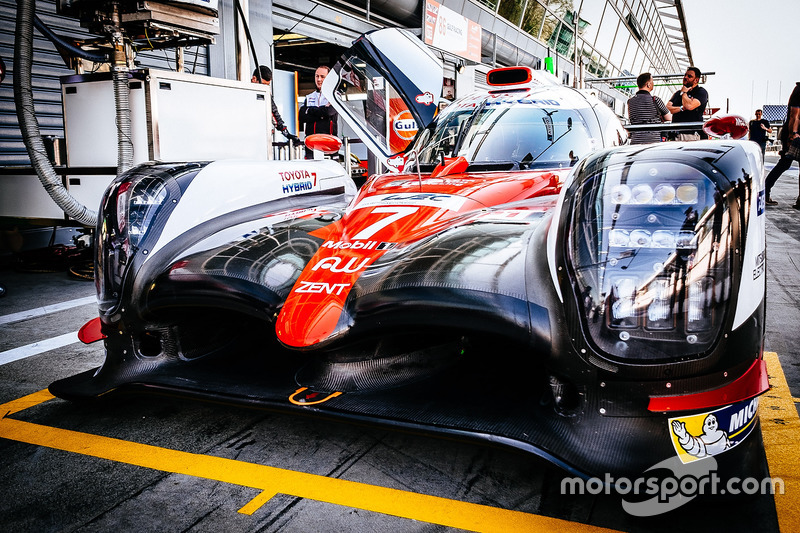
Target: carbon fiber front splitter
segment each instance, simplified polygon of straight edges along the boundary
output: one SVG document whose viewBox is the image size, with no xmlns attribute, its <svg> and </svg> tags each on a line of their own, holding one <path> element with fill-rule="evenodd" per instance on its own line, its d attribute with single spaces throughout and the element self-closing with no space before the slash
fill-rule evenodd
<svg viewBox="0 0 800 533">
<path fill-rule="evenodd" d="M 640 416 L 605 416 L 592 394 L 580 394 L 580 406 L 564 416 L 555 407 L 551 388 L 539 369 L 530 368 L 498 350 L 493 354 L 469 352 L 435 369 L 429 376 L 409 380 L 404 384 L 338 394 L 298 380 L 316 361 L 311 356 L 284 352 L 276 358 L 253 346 L 213 357 L 190 361 L 164 357 L 146 359 L 127 356 L 115 363 L 111 358 L 100 368 L 54 382 L 49 389 L 55 396 L 74 401 L 88 400 L 119 392 L 160 391 L 281 411 L 388 426 L 511 447 L 546 459 L 572 475 L 584 477 L 624 476 L 635 478 L 652 466 L 677 454 L 668 421 L 679 414 L 644 413 Z M 763 453 L 757 417 L 753 429 L 743 445 L 716 456 L 721 474 L 743 477 L 760 473 Z"/>
</svg>

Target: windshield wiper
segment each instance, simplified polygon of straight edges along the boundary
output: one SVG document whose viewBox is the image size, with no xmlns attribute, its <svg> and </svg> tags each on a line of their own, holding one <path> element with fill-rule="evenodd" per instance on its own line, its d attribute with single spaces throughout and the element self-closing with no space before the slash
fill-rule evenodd
<svg viewBox="0 0 800 533">
<path fill-rule="evenodd" d="M 453 147 L 453 153 L 455 154 L 459 152 L 464 141 L 466 134 L 471 128 L 478 115 L 485 109 L 488 99 L 484 99 L 481 103 L 466 120 L 462 122 L 456 137 L 455 143 Z"/>
<path fill-rule="evenodd" d="M 539 159 L 542 155 L 559 141 L 572 130 L 572 118 L 568 116 L 567 123 L 567 130 L 558 137 L 551 141 L 550 144 L 535 157 L 528 162 L 528 168 L 530 168 L 530 165 Z M 551 113 L 547 113 L 548 117 L 553 113 L 557 111 L 557 110 Z"/>
<path fill-rule="evenodd" d="M 513 161 L 486 161 L 482 162 L 471 162 L 467 170 L 471 172 L 488 171 L 494 170 L 501 171 L 519 170 L 518 162 Z"/>
</svg>

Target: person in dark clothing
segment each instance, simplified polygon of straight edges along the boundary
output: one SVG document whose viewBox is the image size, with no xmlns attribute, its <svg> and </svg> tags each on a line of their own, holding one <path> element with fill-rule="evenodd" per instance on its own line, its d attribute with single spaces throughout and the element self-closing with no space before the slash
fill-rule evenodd
<svg viewBox="0 0 800 533">
<path fill-rule="evenodd" d="M 305 97 L 304 104 L 300 107 L 299 118 L 300 124 L 304 126 L 305 136 L 321 133 L 333 135 L 337 135 L 338 129 L 338 116 L 335 110 L 321 92 L 321 87 L 325 78 L 330 70 L 328 66 L 319 66 L 315 72 L 315 80 L 316 90 Z M 314 154 L 306 147 L 306 158 L 311 158 Z"/>
<path fill-rule="evenodd" d="M 767 134 L 771 134 L 772 130 L 768 121 L 762 118 L 762 109 L 755 110 L 755 119 L 749 122 L 749 140 L 757 143 L 761 147 L 762 157 L 765 153 L 767 138 Z"/>
<path fill-rule="evenodd" d="M 689 67 L 683 78 L 683 85 L 680 90 L 675 92 L 667 104 L 667 108 L 673 114 L 672 123 L 690 122 L 702 122 L 704 112 L 708 102 L 708 94 L 706 90 L 698 85 L 701 77 L 701 71 L 695 67 Z M 701 129 L 694 132 L 680 133 L 677 140 L 697 140 L 708 137 Z"/>
<path fill-rule="evenodd" d="M 301 143 L 299 137 L 289 132 L 280 114 L 274 99 L 271 94 L 271 102 L 272 120 L 274 127 L 284 135 L 288 139 L 297 144 Z M 251 82 L 271 85 L 272 75 L 271 69 L 267 66 L 261 65 L 253 71 Z"/>
<path fill-rule="evenodd" d="M 628 100 L 628 115 L 631 124 L 657 124 L 671 119 L 671 115 L 662 100 L 656 96 L 650 95 L 654 85 L 652 75 L 648 73 L 642 73 L 637 79 L 638 92 Z M 631 132 L 631 144 L 645 144 L 661 141 L 661 132 Z"/>
<path fill-rule="evenodd" d="M 771 199 L 771 190 L 778 179 L 784 172 L 790 168 L 793 160 L 786 155 L 789 145 L 796 139 L 800 138 L 798 131 L 800 127 L 800 82 L 797 83 L 789 99 L 787 113 L 787 117 L 781 130 L 780 137 L 782 145 L 781 158 L 766 178 L 765 187 L 767 205 L 778 205 L 778 202 Z M 793 207 L 800 210 L 800 192 Z"/>
</svg>

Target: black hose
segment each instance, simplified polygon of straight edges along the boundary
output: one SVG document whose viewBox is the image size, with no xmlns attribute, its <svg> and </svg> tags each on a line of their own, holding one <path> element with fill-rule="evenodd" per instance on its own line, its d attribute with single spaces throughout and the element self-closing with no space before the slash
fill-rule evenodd
<svg viewBox="0 0 800 533">
<path fill-rule="evenodd" d="M 62 37 L 56 34 L 42 22 L 39 17 L 35 15 L 33 21 L 34 27 L 45 37 L 59 47 L 64 49 L 72 55 L 84 59 L 97 63 L 105 63 L 109 62 L 109 58 L 107 54 L 89 52 L 84 50 L 68 41 Z"/>
<path fill-rule="evenodd" d="M 38 121 L 35 114 L 31 70 L 33 58 L 33 20 L 35 13 L 35 5 L 33 0 L 19 0 L 16 17 L 13 82 L 15 104 L 20 129 L 31 163 L 45 189 L 58 206 L 74 219 L 87 226 L 95 226 L 98 213 L 89 209 L 71 196 L 54 170 L 47 156 L 41 135 Z"/>
<path fill-rule="evenodd" d="M 242 21 L 243 26 L 248 43 L 255 63 L 256 69 L 257 74 L 256 75 L 260 83 L 262 81 L 259 67 L 260 65 L 257 56 L 255 48 L 244 13 L 239 0 L 235 0 L 235 4 L 238 12 Z"/>
</svg>

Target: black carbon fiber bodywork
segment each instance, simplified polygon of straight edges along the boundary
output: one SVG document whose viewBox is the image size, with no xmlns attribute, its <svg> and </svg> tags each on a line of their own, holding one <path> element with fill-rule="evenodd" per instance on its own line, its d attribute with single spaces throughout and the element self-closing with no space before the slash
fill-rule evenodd
<svg viewBox="0 0 800 533">
<path fill-rule="evenodd" d="M 599 350 L 582 322 L 579 293 L 573 284 L 570 258 L 565 246 L 577 178 L 567 190 L 560 219 L 554 219 L 553 199 L 533 199 L 503 206 L 531 209 L 524 222 L 466 218 L 429 237 L 390 249 L 364 271 L 348 296 L 340 319 L 347 334 L 319 349 L 291 350 L 275 339 L 275 318 L 305 265 L 325 241 L 312 233 L 340 220 L 347 202 L 337 195 L 311 195 L 286 206 L 261 206 L 192 230 L 191 238 L 170 243 L 169 260 L 148 262 L 126 283 L 118 317 L 103 320 L 107 358 L 101 368 L 53 383 L 50 390 L 59 397 L 75 400 L 93 398 L 118 391 L 160 390 L 281 410 L 412 429 L 510 446 L 543 457 L 578 475 L 632 476 L 675 454 L 668 421 L 677 414 L 648 411 L 649 398 L 666 394 L 689 394 L 723 387 L 742 375 L 760 355 L 764 324 L 764 302 L 735 330 L 732 310 L 728 311 L 721 334 L 710 350 L 665 362 L 620 361 Z M 579 176 L 614 159 L 679 157 L 714 177 L 731 210 L 731 233 L 735 250 L 744 250 L 752 187 L 745 185 L 750 164 L 740 148 L 698 143 L 694 152 L 625 150 L 602 153 L 585 160 L 575 173 Z M 308 216 L 267 223 L 236 239 L 217 244 L 214 235 L 235 224 L 257 223 L 264 214 L 287 208 L 320 208 Z M 756 467 L 758 432 L 745 445 L 718 457 L 721 464 L 742 475 Z M 288 400 L 303 388 L 323 395 L 336 391 L 344 393 L 320 404 L 299 405 Z M 741 254 L 732 254 L 732 302 L 742 273 Z M 554 258 L 547 255 L 549 231 L 558 231 Z M 687 416 L 704 411 L 682 411 Z"/>
</svg>

